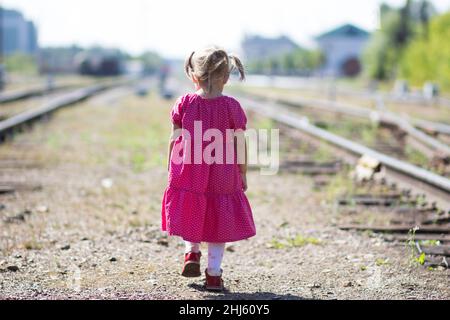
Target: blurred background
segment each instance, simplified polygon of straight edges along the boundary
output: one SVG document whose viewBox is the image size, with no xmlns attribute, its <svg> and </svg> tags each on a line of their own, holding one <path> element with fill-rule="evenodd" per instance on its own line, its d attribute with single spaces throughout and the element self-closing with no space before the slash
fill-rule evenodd
<svg viewBox="0 0 450 320">
<path fill-rule="evenodd" d="M 161 199 L 167 184 L 167 141 L 171 133 L 170 110 L 178 96 L 193 88 L 183 73 L 184 58 L 194 50 L 213 43 L 241 56 L 249 75 L 242 84 L 233 77 L 225 92 L 237 98 L 246 110 L 249 129 L 279 129 L 279 144 L 263 130 L 252 141 L 259 163 L 248 168 L 249 196 L 258 230 L 258 238 L 227 247 L 226 264 L 233 265 L 231 291 L 224 298 L 243 299 L 387 299 L 448 299 L 450 232 L 450 0 L 296 0 L 256 1 L 166 0 L 0 0 L 0 298 L 76 298 L 214 298 L 195 286 L 188 288 L 178 274 L 182 259 L 179 240 L 160 233 Z M 279 175 L 267 176 L 259 174 L 271 161 L 279 156 Z M 365 230 L 361 234 L 341 230 Z M 426 265 L 426 269 L 411 266 Z"/>
<path fill-rule="evenodd" d="M 127 73 L 154 74 L 158 72 L 180 71 L 179 65 L 190 50 L 210 44 L 218 44 L 241 55 L 250 73 L 256 75 L 347 79 L 351 85 L 387 89 L 395 88 L 399 93 L 418 90 L 429 96 L 450 92 L 450 5 L 447 0 L 424 1 L 420 0 L 361 1 L 347 0 L 337 2 L 328 0 L 308 1 L 275 1 L 245 2 L 232 0 L 213 6 L 207 1 L 163 1 L 133 0 L 129 1 L 43 0 L 3 0 L 1 6 L 1 85 L 3 89 L 13 88 L 19 84 L 42 80 L 43 76 L 77 75 L 94 76 L 113 76 Z M 268 79 L 260 77 L 250 78 L 250 83 L 257 84 Z"/>
</svg>

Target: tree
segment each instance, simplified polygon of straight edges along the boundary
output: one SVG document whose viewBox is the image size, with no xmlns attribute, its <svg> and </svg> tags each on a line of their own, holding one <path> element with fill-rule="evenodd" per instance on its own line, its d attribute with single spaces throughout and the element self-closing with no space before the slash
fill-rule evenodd
<svg viewBox="0 0 450 320">
<path fill-rule="evenodd" d="M 405 52 L 401 62 L 401 75 L 416 85 L 421 85 L 427 81 L 436 81 L 444 90 L 450 90 L 450 12 L 440 16 L 438 16 L 432 19 L 428 28 L 428 37 L 418 37 L 412 41 Z"/>
<path fill-rule="evenodd" d="M 258 73 L 281 74 L 287 75 L 300 74 L 308 74 L 313 70 L 319 67 L 324 61 L 323 55 L 320 51 L 304 49 L 305 48 L 297 48 L 291 52 L 283 55 L 262 59 L 256 59 L 248 62 L 247 69 L 250 73 Z"/>
<path fill-rule="evenodd" d="M 399 65 L 403 55 L 410 42 L 417 37 L 418 34 L 423 34 L 423 30 L 427 29 L 428 21 L 435 11 L 431 4 L 427 1 L 417 1 L 407 0 L 404 6 L 399 9 L 392 8 L 385 4 L 381 5 L 380 10 L 380 29 L 373 34 L 365 51 L 363 59 L 367 73 L 370 78 L 381 80 L 391 79 L 397 76 Z"/>
<path fill-rule="evenodd" d="M 157 53 L 149 51 L 148 51 L 144 53 L 137 59 L 140 60 L 143 64 L 144 68 L 144 72 L 147 74 L 153 74 L 157 72 L 161 67 L 163 64 L 163 60 Z"/>
<path fill-rule="evenodd" d="M 26 75 L 33 75 L 37 74 L 38 70 L 36 60 L 33 56 L 21 53 L 14 53 L 16 54 L 8 55 L 5 59 L 5 67 L 7 72 L 11 72 L 18 73 Z"/>
</svg>

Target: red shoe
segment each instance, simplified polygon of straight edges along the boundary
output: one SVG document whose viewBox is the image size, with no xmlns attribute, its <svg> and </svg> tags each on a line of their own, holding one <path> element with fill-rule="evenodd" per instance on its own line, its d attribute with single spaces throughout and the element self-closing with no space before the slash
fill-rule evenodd
<svg viewBox="0 0 450 320">
<path fill-rule="evenodd" d="M 208 273 L 206 268 L 205 272 L 206 278 L 205 286 L 207 290 L 214 291 L 223 291 L 224 289 L 224 285 L 221 274 L 220 276 L 210 276 Z M 222 274 L 222 269 L 221 272 Z"/>
<path fill-rule="evenodd" d="M 194 252 L 190 252 L 185 254 L 185 261 L 184 266 L 182 272 L 182 276 L 191 278 L 192 277 L 200 277 L 201 275 L 200 266 L 200 262 L 201 252 L 196 253 Z"/>
</svg>

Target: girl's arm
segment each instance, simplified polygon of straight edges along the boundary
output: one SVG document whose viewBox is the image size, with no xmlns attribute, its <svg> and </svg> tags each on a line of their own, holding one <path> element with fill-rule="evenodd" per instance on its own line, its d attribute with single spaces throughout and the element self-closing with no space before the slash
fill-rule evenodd
<svg viewBox="0 0 450 320">
<path fill-rule="evenodd" d="M 174 143 L 181 133 L 180 132 L 181 127 L 175 124 L 172 124 L 172 132 L 169 140 L 168 149 L 168 154 L 167 167 L 168 171 L 169 171 L 171 159 L 171 154 L 173 149 Z"/>
<path fill-rule="evenodd" d="M 247 175 L 246 177 L 247 171 L 247 143 L 245 139 L 244 141 L 245 147 L 244 145 L 245 153 L 245 161 L 244 163 L 239 165 L 241 176 L 243 183 L 243 191 L 246 192 L 248 188 L 247 181 Z"/>
<path fill-rule="evenodd" d="M 248 186 L 247 183 L 247 176 L 246 178 L 248 163 L 247 165 L 248 160 L 247 149 L 247 143 L 244 132 L 238 132 L 235 140 L 235 144 L 237 145 L 236 149 L 238 153 L 238 164 L 243 184 L 243 188 L 244 192 L 247 191 Z"/>
</svg>

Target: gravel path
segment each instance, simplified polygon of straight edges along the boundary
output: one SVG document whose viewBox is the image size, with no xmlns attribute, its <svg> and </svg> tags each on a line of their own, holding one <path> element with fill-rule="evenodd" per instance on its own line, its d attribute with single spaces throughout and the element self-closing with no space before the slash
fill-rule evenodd
<svg viewBox="0 0 450 320">
<path fill-rule="evenodd" d="M 178 238 L 168 238 L 159 231 L 161 196 L 166 183 L 165 146 L 169 130 L 168 111 L 171 103 L 152 96 L 144 99 L 120 96 L 120 103 L 111 104 L 109 99 L 99 99 L 59 112 L 50 123 L 39 125 L 31 132 L 21 135 L 12 142 L 0 146 L 0 181 L 16 182 L 19 191 L 12 195 L 0 195 L 0 298 L 5 299 L 313 299 L 450 299 L 449 270 L 428 270 L 412 262 L 408 248 L 398 243 L 388 243 L 373 235 L 341 231 L 335 226 L 340 218 L 332 202 L 325 201 L 323 192 L 314 188 L 312 179 L 303 175 L 283 173 L 276 176 L 262 176 L 256 171 L 250 171 L 248 196 L 253 207 L 258 233 L 254 238 L 227 246 L 223 268 L 227 293 L 215 294 L 203 291 L 203 278 L 185 279 L 180 276 L 183 257 L 183 245 Z M 7 159 L 27 161 L 27 168 L 4 166 Z"/>
</svg>

